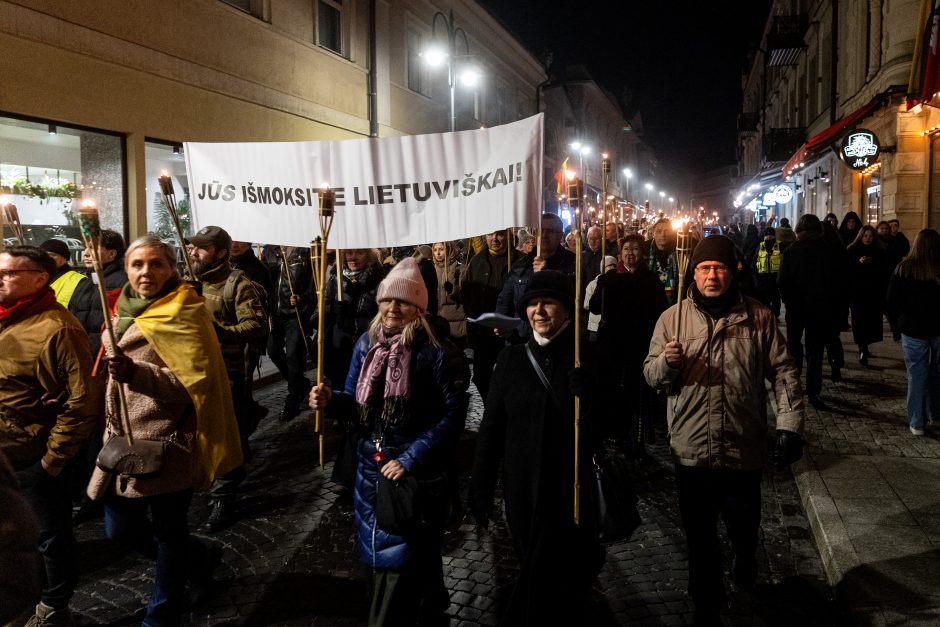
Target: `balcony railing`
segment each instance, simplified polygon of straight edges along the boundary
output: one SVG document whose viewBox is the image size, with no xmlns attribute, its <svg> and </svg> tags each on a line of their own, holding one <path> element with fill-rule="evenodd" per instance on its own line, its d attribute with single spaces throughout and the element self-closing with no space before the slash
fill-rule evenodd
<svg viewBox="0 0 940 627">
<path fill-rule="evenodd" d="M 800 55 L 806 47 L 804 37 L 808 28 L 808 17 L 804 14 L 799 15 L 779 16 L 774 16 L 772 27 L 768 35 L 767 42 L 768 57 L 767 66 L 775 67 L 795 65 Z"/>
</svg>

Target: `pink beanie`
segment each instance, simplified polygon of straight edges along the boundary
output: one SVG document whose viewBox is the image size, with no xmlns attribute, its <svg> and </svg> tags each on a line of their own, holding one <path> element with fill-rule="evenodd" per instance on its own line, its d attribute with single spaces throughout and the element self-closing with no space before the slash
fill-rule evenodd
<svg viewBox="0 0 940 627">
<path fill-rule="evenodd" d="M 395 299 L 409 303 L 419 308 L 422 312 L 426 311 L 428 303 L 428 294 L 426 286 L 416 261 L 413 257 L 406 257 L 395 265 L 378 287 L 376 301 Z"/>
</svg>

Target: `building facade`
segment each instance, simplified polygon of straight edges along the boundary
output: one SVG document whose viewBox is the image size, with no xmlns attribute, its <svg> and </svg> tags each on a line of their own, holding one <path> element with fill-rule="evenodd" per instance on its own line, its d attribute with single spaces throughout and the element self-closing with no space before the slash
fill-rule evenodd
<svg viewBox="0 0 940 627">
<path fill-rule="evenodd" d="M 187 141 L 225 142 L 327 140 L 449 131 L 451 95 L 446 68 L 430 68 L 420 54 L 430 40 L 447 42 L 449 25 L 459 27 L 456 65 L 472 63 L 481 70 L 481 81 L 473 88 L 456 87 L 454 105 L 458 130 L 509 123 L 537 112 L 537 89 L 547 78 L 541 64 L 480 6 L 470 0 L 440 3 L 417 0 L 113 0 L 0 0 L 0 66 L 6 78 L 0 101 L 0 182 L 34 240 L 75 233 L 70 204 L 78 191 L 94 196 L 102 212 L 102 224 L 132 238 L 150 231 L 166 234 L 168 224 L 156 180 L 164 170 L 174 178 L 182 215 L 186 213 L 188 192 L 182 144 Z"/>
<path fill-rule="evenodd" d="M 912 232 L 926 225 L 936 226 L 935 203 L 928 203 L 932 141 L 922 133 L 938 120 L 929 107 L 907 110 L 905 97 L 918 28 L 918 0 L 775 0 L 750 71 L 744 76 L 742 110 L 739 116 L 738 179 L 734 200 L 741 222 L 788 217 L 794 224 L 799 215 L 835 213 L 839 219 L 854 210 L 866 224 L 897 217 L 903 229 Z M 857 159 L 840 159 L 840 144 L 870 137 L 880 143 L 880 154 Z"/>
</svg>

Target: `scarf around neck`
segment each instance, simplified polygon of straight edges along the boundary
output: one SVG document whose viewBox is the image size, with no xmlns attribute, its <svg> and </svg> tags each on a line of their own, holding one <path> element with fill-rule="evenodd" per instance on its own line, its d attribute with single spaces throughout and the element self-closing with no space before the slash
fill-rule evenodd
<svg viewBox="0 0 940 627">
<path fill-rule="evenodd" d="M 721 318 L 728 314 L 732 308 L 738 301 L 740 296 L 736 281 L 733 280 L 728 290 L 722 295 L 715 297 L 707 297 L 702 294 L 695 283 L 692 284 L 692 297 L 695 303 L 701 307 L 709 316 L 716 320 Z"/>
<path fill-rule="evenodd" d="M 401 330 L 387 331 L 383 326 L 379 331 L 377 340 L 365 357 L 356 388 L 356 400 L 359 407 L 360 424 L 368 427 L 374 412 L 380 405 L 381 409 L 378 417 L 381 428 L 401 425 L 407 417 L 410 392 L 410 367 L 412 348 L 401 344 Z"/>
<path fill-rule="evenodd" d="M 7 323 L 21 317 L 30 311 L 44 309 L 56 301 L 56 297 L 54 291 L 47 285 L 35 293 L 24 297 L 20 299 L 10 306 L 0 305 L 0 322 Z"/>
<path fill-rule="evenodd" d="M 124 334 L 134 321 L 136 317 L 142 313 L 152 304 L 178 287 L 180 282 L 179 277 L 174 276 L 167 280 L 160 292 L 152 297 L 142 297 L 132 288 L 129 282 L 122 288 L 117 304 L 117 322 L 116 331 L 119 336 Z"/>
</svg>

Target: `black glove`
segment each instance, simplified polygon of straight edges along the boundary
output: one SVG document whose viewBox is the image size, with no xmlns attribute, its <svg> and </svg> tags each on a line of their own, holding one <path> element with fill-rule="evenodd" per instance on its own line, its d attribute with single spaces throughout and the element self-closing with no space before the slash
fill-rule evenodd
<svg viewBox="0 0 940 627">
<path fill-rule="evenodd" d="M 136 368 L 136 364 L 132 359 L 121 353 L 118 353 L 106 358 L 107 365 L 110 376 L 116 381 L 120 383 L 127 383 L 132 380 Z"/>
<path fill-rule="evenodd" d="M 568 374 L 569 380 L 569 389 L 572 395 L 582 397 L 588 394 L 592 386 L 591 378 L 587 369 L 580 367 L 570 370 Z"/>
<path fill-rule="evenodd" d="M 801 436 L 795 432 L 777 429 L 777 440 L 773 455 L 773 459 L 774 465 L 777 470 L 782 470 L 803 457 L 803 444 Z"/>
<path fill-rule="evenodd" d="M 443 288 L 446 294 L 452 294 L 454 288 L 453 283 L 449 281 L 445 281 L 443 285 Z"/>
</svg>

